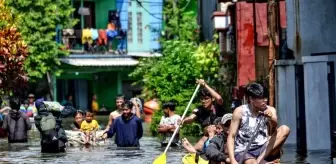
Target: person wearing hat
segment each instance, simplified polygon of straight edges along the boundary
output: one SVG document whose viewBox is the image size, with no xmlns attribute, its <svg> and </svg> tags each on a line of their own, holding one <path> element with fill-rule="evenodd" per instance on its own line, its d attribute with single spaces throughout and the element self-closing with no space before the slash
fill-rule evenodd
<svg viewBox="0 0 336 164">
<path fill-rule="evenodd" d="M 34 102 L 35 102 L 35 98 L 34 94 L 30 94 L 29 93 L 28 98 L 29 105 L 35 105 Z"/>
<path fill-rule="evenodd" d="M 227 135 L 228 135 L 231 122 L 232 118 L 232 114 L 230 113 L 226 114 L 221 118 L 218 118 L 214 121 L 216 125 L 217 131 L 217 132 L 216 136 L 211 139 L 209 144 L 205 152 L 205 155 L 207 159 L 208 159 L 210 164 L 215 163 L 221 163 L 219 162 L 229 163 L 229 159 L 227 155 L 226 154 L 226 145 Z"/>
<path fill-rule="evenodd" d="M 196 153 L 196 158 L 201 158 L 206 161 L 209 161 L 209 164 L 218 164 L 216 163 L 226 162 L 228 158 L 227 157 L 224 153 L 225 147 L 226 138 L 232 117 L 231 113 L 227 114 L 222 117 L 219 117 L 214 120 L 213 123 L 205 128 L 205 134 L 208 138 L 204 144 L 203 147 L 202 151 L 196 150 L 189 142 L 185 137 L 182 141 L 184 148 L 187 149 L 189 153 Z"/>
</svg>

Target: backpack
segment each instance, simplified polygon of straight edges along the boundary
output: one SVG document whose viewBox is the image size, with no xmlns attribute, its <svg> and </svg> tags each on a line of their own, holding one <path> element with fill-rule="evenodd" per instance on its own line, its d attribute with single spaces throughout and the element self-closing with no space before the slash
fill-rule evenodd
<svg viewBox="0 0 336 164">
<path fill-rule="evenodd" d="M 41 147 L 42 152 L 50 153 L 55 152 L 64 152 L 66 147 L 65 143 L 67 142 L 67 138 L 65 134 L 65 132 L 61 126 L 59 120 L 56 120 L 56 119 L 53 114 L 49 112 L 49 113 L 42 114 L 37 116 L 35 116 L 35 122 L 36 126 L 40 132 L 41 134 Z"/>
<path fill-rule="evenodd" d="M 42 141 L 50 142 L 53 141 L 57 141 L 58 139 L 58 137 L 56 127 L 56 120 L 52 113 L 47 114 L 49 115 L 42 115 L 41 117 L 40 124 L 40 128 L 42 137 Z"/>
</svg>

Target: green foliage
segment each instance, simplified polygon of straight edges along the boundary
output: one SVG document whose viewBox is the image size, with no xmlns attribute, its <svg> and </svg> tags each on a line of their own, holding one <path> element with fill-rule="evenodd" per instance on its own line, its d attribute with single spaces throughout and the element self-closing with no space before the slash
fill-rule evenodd
<svg viewBox="0 0 336 164">
<path fill-rule="evenodd" d="M 216 79 L 218 77 L 219 59 L 218 61 L 219 55 L 219 48 L 217 44 L 209 42 L 204 42 L 199 45 L 198 48 L 194 54 L 195 57 L 197 62 L 198 66 L 202 68 L 201 72 L 208 78 L 212 79 Z"/>
<path fill-rule="evenodd" d="M 163 10 L 163 11 L 165 23 L 165 35 L 167 40 L 171 39 L 175 39 L 192 41 L 196 43 L 199 41 L 198 31 L 198 27 L 195 14 L 191 11 L 184 11 L 185 8 L 188 3 L 189 0 L 180 0 L 176 2 L 175 1 L 177 0 L 167 0 L 164 2 L 165 6 Z"/>
<path fill-rule="evenodd" d="M 6 94 L 10 94 L 19 89 L 25 87 L 27 80 L 26 73 L 24 70 L 24 62 L 28 55 L 28 49 L 16 27 L 17 27 L 17 20 L 13 16 L 10 10 L 5 4 L 5 0 L 0 0 L 0 95 Z"/>
<path fill-rule="evenodd" d="M 64 50 L 63 46 L 55 41 L 56 32 L 56 28 L 58 25 L 64 27 L 72 27 L 76 22 L 70 17 L 74 10 L 71 5 L 71 0 L 33 0 L 35 1 L 27 0 L 6 0 L 6 4 L 10 6 L 13 12 L 19 19 L 19 24 L 18 28 L 22 35 L 24 40 L 27 44 L 29 49 L 29 56 L 25 62 L 25 69 L 30 77 L 35 78 L 41 78 L 48 72 L 52 72 L 57 74 L 61 73 L 59 69 L 57 69 L 60 64 L 59 58 L 64 56 L 68 54 L 68 52 Z"/>
<path fill-rule="evenodd" d="M 165 27 L 164 35 L 161 39 L 162 52 L 163 56 L 159 58 L 153 58 L 141 59 L 139 64 L 135 70 L 129 75 L 137 79 L 143 79 L 137 82 L 138 83 L 145 87 L 141 95 L 146 99 L 150 99 L 154 97 L 157 97 L 161 103 L 170 100 L 176 100 L 178 103 L 175 113 L 182 115 L 196 87 L 196 79 L 202 78 L 209 79 L 213 79 L 210 83 L 214 82 L 217 76 L 219 62 L 218 61 L 219 49 L 217 44 L 210 42 L 199 43 L 198 27 L 195 14 L 192 12 L 184 12 L 186 0 L 182 0 L 175 4 L 174 5 L 174 0 L 167 0 L 164 7 Z M 201 134 L 201 129 L 199 125 L 195 123 L 188 125 L 184 125 L 181 132 L 188 135 L 197 135 Z M 162 109 L 153 114 L 150 130 L 153 134 L 157 134 L 157 128 L 162 116 Z M 187 116 L 191 113 L 192 110 L 196 108 L 198 99 L 197 97 L 189 110 Z"/>
</svg>

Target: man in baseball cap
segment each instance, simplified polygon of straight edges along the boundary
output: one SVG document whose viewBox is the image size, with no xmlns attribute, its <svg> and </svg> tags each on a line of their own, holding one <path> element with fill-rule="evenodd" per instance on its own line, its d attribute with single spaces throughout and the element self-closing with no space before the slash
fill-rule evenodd
<svg viewBox="0 0 336 164">
<path fill-rule="evenodd" d="M 205 154 L 208 160 L 216 163 L 219 162 L 229 162 L 229 159 L 226 153 L 226 141 L 229 130 L 230 124 L 232 119 L 232 115 L 233 114 L 229 113 L 227 114 L 226 114 L 222 117 L 217 118 L 214 122 L 216 125 L 217 130 L 217 134 L 214 138 L 210 140 L 210 142 L 206 150 Z"/>
</svg>

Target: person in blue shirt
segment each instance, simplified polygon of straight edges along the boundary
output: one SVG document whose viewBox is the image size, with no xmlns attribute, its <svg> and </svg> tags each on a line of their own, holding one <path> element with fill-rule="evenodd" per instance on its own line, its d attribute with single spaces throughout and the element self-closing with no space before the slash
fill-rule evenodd
<svg viewBox="0 0 336 164">
<path fill-rule="evenodd" d="M 115 142 L 118 147 L 140 147 L 139 141 L 140 139 L 143 135 L 143 129 L 141 120 L 133 113 L 132 112 L 133 103 L 132 102 L 127 100 L 122 105 L 122 115 L 116 118 L 113 122 L 108 131 L 104 132 L 108 134 L 103 136 L 108 138 L 114 137 L 112 136 L 116 133 Z"/>
</svg>

